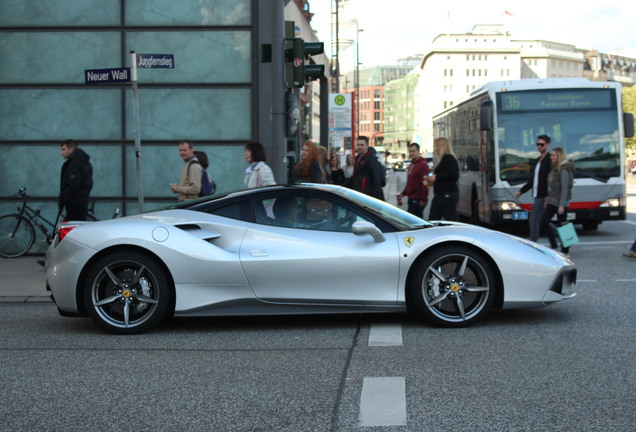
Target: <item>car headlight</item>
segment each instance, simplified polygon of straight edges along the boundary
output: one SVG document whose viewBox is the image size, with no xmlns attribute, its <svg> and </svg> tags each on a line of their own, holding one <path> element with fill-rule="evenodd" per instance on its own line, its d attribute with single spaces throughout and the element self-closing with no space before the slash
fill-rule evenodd
<svg viewBox="0 0 636 432">
<path fill-rule="evenodd" d="M 614 197 L 616 198 L 611 198 L 604 201 L 600 206 L 601 207 L 612 207 L 610 208 L 622 207 L 626 206 L 626 198 L 624 197 Z"/>
<path fill-rule="evenodd" d="M 506 211 L 510 211 L 523 210 L 516 202 L 502 201 L 504 202 L 497 202 L 493 203 L 493 206 L 494 210 Z"/>
</svg>

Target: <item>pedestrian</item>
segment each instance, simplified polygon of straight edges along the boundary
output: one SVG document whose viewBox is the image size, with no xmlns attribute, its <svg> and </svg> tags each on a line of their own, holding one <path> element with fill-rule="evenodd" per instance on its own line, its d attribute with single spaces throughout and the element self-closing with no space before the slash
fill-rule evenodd
<svg viewBox="0 0 636 432">
<path fill-rule="evenodd" d="M 298 181 L 313 183 L 325 183 L 325 172 L 320 162 L 318 150 L 316 144 L 310 141 L 308 141 L 303 144 L 301 151 L 301 159 L 296 166 L 294 170 L 294 175 Z"/>
<path fill-rule="evenodd" d="M 351 178 L 353 176 L 354 170 L 354 158 L 352 154 L 347 154 L 345 160 L 345 166 L 343 170 L 345 175 L 345 179 Z"/>
<path fill-rule="evenodd" d="M 533 198 L 534 198 L 529 220 L 529 237 L 531 241 L 537 242 L 540 234 L 540 223 L 545 207 L 545 199 L 548 194 L 548 184 L 547 179 L 552 167 L 549 148 L 552 139 L 546 135 L 538 135 L 536 145 L 540 156 L 536 159 L 530 172 L 530 177 L 526 183 L 515 195 L 518 199 L 524 193 L 531 189 L 533 190 Z"/>
<path fill-rule="evenodd" d="M 430 170 L 427 161 L 421 156 L 419 143 L 411 143 L 409 146 L 409 155 L 411 158 L 411 163 L 407 171 L 407 182 L 402 192 L 397 194 L 397 201 L 398 205 L 402 206 L 402 197 L 408 196 L 407 209 L 408 212 L 422 218 L 424 209 L 428 201 L 428 188 L 424 184 L 424 180 L 428 175 Z"/>
<path fill-rule="evenodd" d="M 349 183 L 352 189 L 356 190 L 381 200 L 384 200 L 383 185 L 385 172 L 383 167 L 378 159 L 376 150 L 369 146 L 369 138 L 365 136 L 358 136 L 356 144 L 356 151 L 357 155 L 355 160 L 354 171 Z"/>
<path fill-rule="evenodd" d="M 544 201 L 545 209 L 541 218 L 540 225 L 548 235 L 551 248 L 557 249 L 556 234 L 556 228 L 551 222 L 552 217 L 556 214 L 559 226 L 567 222 L 567 212 L 573 186 L 574 172 L 574 164 L 567 160 L 567 156 L 565 150 L 561 147 L 555 147 L 550 154 L 552 165 L 547 181 L 548 194 Z M 561 252 L 566 255 L 569 255 L 569 247 L 561 247 Z"/>
<path fill-rule="evenodd" d="M 183 139 L 179 143 L 179 155 L 184 162 L 180 178 L 179 184 L 171 183 L 170 187 L 173 193 L 177 193 L 179 202 L 198 198 L 201 190 L 202 166 L 194 154 L 194 147 L 192 141 Z"/>
<path fill-rule="evenodd" d="M 451 221 L 458 221 L 457 207 L 459 199 L 458 178 L 459 180 L 459 163 L 454 155 L 450 141 L 447 138 L 441 137 L 434 140 L 434 151 L 436 156 L 437 162 L 433 169 L 433 174 L 424 178 L 424 184 L 428 186 L 433 186 L 433 190 L 434 194 L 429 213 L 429 220 L 439 220 L 443 219 Z"/>
<path fill-rule="evenodd" d="M 276 183 L 272 170 L 266 163 L 266 154 L 264 146 L 259 142 L 250 142 L 245 147 L 245 159 L 249 165 L 245 172 L 244 183 L 246 189 L 263 186 L 275 185 Z"/>
<path fill-rule="evenodd" d="M 330 179 L 332 184 L 339 185 L 343 184 L 345 180 L 345 175 L 344 171 L 340 167 L 338 156 L 335 152 L 330 155 Z"/>
<path fill-rule="evenodd" d="M 64 220 L 69 221 L 85 221 L 87 216 L 90 192 L 93 186 L 93 169 L 90 161 L 90 157 L 87 153 L 80 149 L 75 141 L 71 139 L 67 139 L 61 143 L 61 154 L 65 161 L 61 168 L 60 187 L 60 192 L 58 202 L 58 206 L 60 214 L 66 209 Z"/>
<path fill-rule="evenodd" d="M 330 183 L 331 174 L 330 171 L 330 166 L 328 158 L 328 153 L 326 148 L 317 144 L 318 156 L 319 162 L 324 174 L 324 183 Z"/>
<path fill-rule="evenodd" d="M 636 240 L 635 240 L 631 247 L 629 251 L 623 254 L 623 256 L 631 258 L 636 259 Z"/>
</svg>

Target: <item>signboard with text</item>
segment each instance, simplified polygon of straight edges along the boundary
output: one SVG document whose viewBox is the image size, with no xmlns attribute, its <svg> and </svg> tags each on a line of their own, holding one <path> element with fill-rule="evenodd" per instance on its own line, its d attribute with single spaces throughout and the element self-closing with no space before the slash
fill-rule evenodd
<svg viewBox="0 0 636 432">
<path fill-rule="evenodd" d="M 334 93 L 329 95 L 329 103 L 328 107 L 329 113 L 329 124 L 328 128 L 330 141 L 334 147 L 344 147 L 345 138 L 352 138 L 352 95 L 349 93 Z"/>
<path fill-rule="evenodd" d="M 174 69 L 174 55 L 170 54 L 136 54 L 136 68 L 153 68 Z"/>
<path fill-rule="evenodd" d="M 86 70 L 84 71 L 85 79 L 85 84 L 109 84 L 130 82 L 131 80 L 130 68 L 113 68 L 109 69 L 100 69 Z"/>
</svg>

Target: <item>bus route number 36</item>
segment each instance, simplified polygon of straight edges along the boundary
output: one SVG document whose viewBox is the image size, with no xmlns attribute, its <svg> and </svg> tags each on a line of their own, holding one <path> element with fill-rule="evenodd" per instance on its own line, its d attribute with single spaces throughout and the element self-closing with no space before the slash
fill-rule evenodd
<svg viewBox="0 0 636 432">
<path fill-rule="evenodd" d="M 505 96 L 504 97 L 504 109 L 507 110 L 517 110 L 521 108 L 521 102 L 519 96 L 507 95 Z"/>
</svg>

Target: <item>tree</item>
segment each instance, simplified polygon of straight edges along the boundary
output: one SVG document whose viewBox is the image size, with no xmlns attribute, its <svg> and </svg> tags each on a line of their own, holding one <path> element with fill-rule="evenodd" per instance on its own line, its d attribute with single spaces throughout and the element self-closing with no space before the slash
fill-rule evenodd
<svg viewBox="0 0 636 432">
<path fill-rule="evenodd" d="M 636 85 L 631 87 L 623 87 L 622 91 L 623 103 L 623 111 L 631 113 L 636 115 Z M 626 147 L 631 149 L 636 150 L 636 140 L 635 136 L 630 138 L 626 138 Z"/>
</svg>

